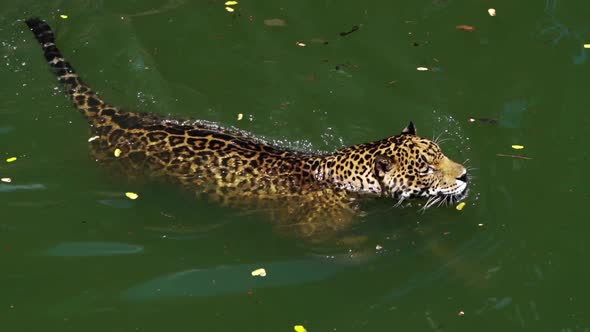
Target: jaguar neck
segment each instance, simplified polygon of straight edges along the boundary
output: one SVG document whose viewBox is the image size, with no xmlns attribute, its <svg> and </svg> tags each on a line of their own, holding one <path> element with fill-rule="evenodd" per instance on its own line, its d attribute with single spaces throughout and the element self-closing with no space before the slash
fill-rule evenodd
<svg viewBox="0 0 590 332">
<path fill-rule="evenodd" d="M 368 154 L 364 155 L 360 154 L 358 149 L 352 146 L 337 151 L 330 155 L 310 157 L 307 162 L 311 167 L 314 176 L 317 181 L 330 183 L 341 189 L 348 191 L 371 195 L 381 195 L 382 189 L 378 179 L 375 176 L 373 168 L 369 166 L 374 164 L 373 155 Z"/>
</svg>

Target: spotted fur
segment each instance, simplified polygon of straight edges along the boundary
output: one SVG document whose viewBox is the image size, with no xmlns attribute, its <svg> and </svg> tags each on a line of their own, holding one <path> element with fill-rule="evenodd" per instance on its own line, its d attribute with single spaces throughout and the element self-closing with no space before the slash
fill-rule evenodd
<svg viewBox="0 0 590 332">
<path fill-rule="evenodd" d="M 390 197 L 398 202 L 411 197 L 427 197 L 427 204 L 461 199 L 466 193 L 467 177 L 465 168 L 447 158 L 436 143 L 418 136 L 412 123 L 398 135 L 374 142 L 347 147 L 330 154 L 320 154 L 288 150 L 274 145 L 237 129 L 222 127 L 214 123 L 203 121 L 182 121 L 165 118 L 153 114 L 129 112 L 108 104 L 83 82 L 55 45 L 55 36 L 48 24 L 40 19 L 34 18 L 25 21 L 41 45 L 46 59 L 76 107 L 89 122 L 92 133 L 97 138 L 90 142 L 92 153 L 98 162 L 113 165 L 129 174 L 144 174 L 178 183 L 186 188 L 225 204 L 257 207 L 268 210 L 281 228 L 308 237 L 324 236 L 347 227 L 359 211 L 358 199 L 364 197 Z"/>
</svg>

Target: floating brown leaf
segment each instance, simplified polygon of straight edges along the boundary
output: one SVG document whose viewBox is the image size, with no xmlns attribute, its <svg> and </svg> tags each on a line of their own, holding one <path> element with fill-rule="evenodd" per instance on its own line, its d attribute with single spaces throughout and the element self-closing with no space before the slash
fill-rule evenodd
<svg viewBox="0 0 590 332">
<path fill-rule="evenodd" d="M 472 32 L 476 30 L 475 27 L 468 25 L 458 25 L 457 24 L 456 29 L 464 31 Z"/>
</svg>

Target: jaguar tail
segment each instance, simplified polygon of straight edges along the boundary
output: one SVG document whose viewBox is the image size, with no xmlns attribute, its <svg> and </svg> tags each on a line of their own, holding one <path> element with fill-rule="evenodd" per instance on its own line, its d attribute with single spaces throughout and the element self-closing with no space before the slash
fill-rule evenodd
<svg viewBox="0 0 590 332">
<path fill-rule="evenodd" d="M 84 116 L 91 122 L 97 117 L 101 109 L 105 107 L 106 103 L 102 100 L 83 82 L 69 62 L 65 60 L 62 54 L 55 44 L 55 35 L 50 26 L 44 21 L 38 18 L 29 18 L 25 22 L 41 45 L 45 58 L 57 76 L 59 82 L 63 84 L 67 94 Z"/>
</svg>

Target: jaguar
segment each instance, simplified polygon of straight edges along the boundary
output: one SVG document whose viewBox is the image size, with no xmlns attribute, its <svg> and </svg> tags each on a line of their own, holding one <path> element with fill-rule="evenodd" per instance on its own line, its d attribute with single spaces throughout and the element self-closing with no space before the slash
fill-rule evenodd
<svg viewBox="0 0 590 332">
<path fill-rule="evenodd" d="M 89 142 L 93 157 L 100 164 L 109 165 L 126 174 L 140 175 L 175 183 L 202 196 L 225 205 L 247 207 L 268 212 L 279 228 L 306 238 L 325 238 L 349 227 L 361 212 L 360 202 L 367 198 L 387 198 L 397 205 L 411 198 L 425 198 L 423 209 L 437 204 L 458 202 L 467 195 L 468 173 L 464 166 L 447 158 L 436 142 L 419 136 L 412 121 L 398 134 L 368 143 L 353 145 L 328 153 L 300 151 L 279 146 L 239 129 L 201 120 L 181 120 L 155 114 L 127 111 L 108 103 L 85 83 L 57 47 L 55 35 L 48 23 L 38 18 L 30 18 L 25 21 L 42 48 L 45 59 L 53 70 L 68 96 L 89 124 L 91 135 Z"/>
</svg>

